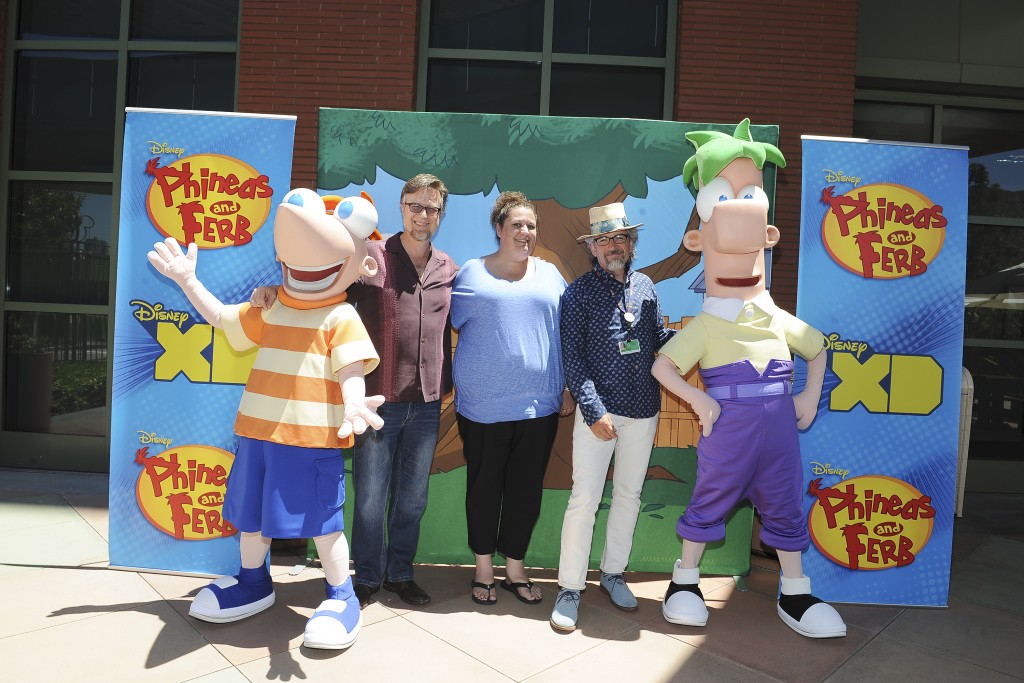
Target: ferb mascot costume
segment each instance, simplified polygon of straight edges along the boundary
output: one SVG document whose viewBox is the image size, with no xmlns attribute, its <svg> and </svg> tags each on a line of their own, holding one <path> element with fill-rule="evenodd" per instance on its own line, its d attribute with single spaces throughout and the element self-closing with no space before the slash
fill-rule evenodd
<svg viewBox="0 0 1024 683">
<path fill-rule="evenodd" d="M 778 147 L 751 140 L 748 118 L 743 120 L 732 135 L 714 131 L 696 131 L 685 134 L 697 151 L 684 165 L 683 181 L 694 186 L 701 230 L 685 234 L 685 247 L 702 252 L 706 292 L 702 311 L 663 347 L 651 371 L 665 387 L 690 404 L 700 421 L 702 433 L 697 446 L 697 475 L 691 502 L 676 526 L 684 544 L 663 603 L 663 616 L 669 622 L 698 627 L 706 625 L 709 613 L 700 590 L 698 564 L 706 543 L 724 538 L 726 516 L 739 501 L 749 498 L 762 516 L 761 540 L 778 551 L 782 572 L 778 614 L 789 627 L 809 638 L 845 637 L 847 628 L 836 610 L 811 594 L 810 579 L 803 575 L 801 554 L 811 542 L 801 504 L 802 468 L 797 432 L 814 422 L 827 360 L 822 333 L 776 307 L 766 290 L 764 249 L 778 243 L 780 231 L 767 222 L 769 202 L 763 188 L 763 166 L 767 160 L 782 168 L 786 163 Z M 790 395 L 794 367 L 791 350 L 807 360 L 807 379 L 802 393 Z M 689 385 L 682 377 L 697 363 L 706 392 Z"/>
<path fill-rule="evenodd" d="M 342 510 L 345 492 L 344 461 L 339 449 L 352 445 L 353 434 L 384 425 L 374 411 L 384 397 L 365 397 L 364 374 L 374 369 L 380 360 L 354 308 L 346 302 L 345 290 L 362 274 L 373 275 L 378 265 L 367 254 L 364 239 L 376 231 L 377 211 L 366 196 L 341 199 L 330 215 L 325 200 L 309 189 L 289 191 L 277 209 L 273 239 L 284 277 L 275 304 L 267 309 L 222 304 L 196 277 L 197 246 L 192 242 L 184 254 L 174 238 L 156 244 L 147 257 L 156 269 L 177 283 L 201 316 L 213 326 L 224 330 L 227 340 L 237 351 L 259 346 L 238 410 L 234 429 L 240 440 L 226 489 L 223 514 L 240 532 L 241 569 L 237 576 L 220 578 L 199 592 L 193 601 L 189 615 L 208 622 L 228 622 L 243 619 L 270 607 L 276 599 L 266 560 L 272 538 L 313 538 L 325 573 L 327 596 L 305 626 L 304 645 L 311 648 L 344 649 L 354 642 L 363 622 L 349 573 L 349 555 Z"/>
</svg>

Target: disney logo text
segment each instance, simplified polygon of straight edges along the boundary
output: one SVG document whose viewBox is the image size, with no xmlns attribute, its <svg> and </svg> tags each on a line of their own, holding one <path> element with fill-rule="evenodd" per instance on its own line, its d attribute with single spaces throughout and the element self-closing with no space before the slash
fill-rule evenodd
<svg viewBox="0 0 1024 683">
<path fill-rule="evenodd" d="M 841 469 L 834 467 L 830 464 L 824 464 L 814 461 L 808 464 L 810 464 L 813 475 L 836 475 L 843 479 L 845 479 L 849 474 L 851 470 L 845 469 Z"/>
<path fill-rule="evenodd" d="M 868 343 L 861 341 L 847 340 L 841 339 L 838 333 L 832 332 L 826 337 L 825 342 L 826 348 L 832 351 L 851 352 L 858 360 L 869 347 Z"/>
<path fill-rule="evenodd" d="M 832 183 L 841 182 L 847 182 L 852 183 L 853 186 L 857 186 L 862 180 L 862 178 L 858 176 L 851 176 L 845 175 L 843 171 L 834 171 L 830 169 L 823 169 L 825 176 L 826 182 Z"/>
<path fill-rule="evenodd" d="M 172 439 L 158 436 L 155 432 L 146 432 L 142 430 L 137 430 L 137 434 L 139 434 L 139 442 L 143 444 L 161 444 L 166 448 L 170 446 L 172 442 Z"/>
<path fill-rule="evenodd" d="M 151 140 L 147 142 L 150 146 L 150 152 L 153 154 L 173 154 L 180 158 L 184 153 L 185 149 L 182 147 L 172 147 L 169 143 L 163 142 L 159 142 Z"/>
<path fill-rule="evenodd" d="M 140 300 L 131 300 L 130 305 L 138 307 L 132 315 L 140 322 L 170 322 L 176 325 L 180 329 L 185 322 L 191 317 L 189 313 L 183 311 L 165 310 L 162 303 L 153 304 Z"/>
</svg>

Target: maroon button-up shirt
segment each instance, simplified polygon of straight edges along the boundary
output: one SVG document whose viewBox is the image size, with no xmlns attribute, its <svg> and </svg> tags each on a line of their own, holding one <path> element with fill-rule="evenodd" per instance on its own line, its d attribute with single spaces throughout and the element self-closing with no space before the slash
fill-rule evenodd
<svg viewBox="0 0 1024 683">
<path fill-rule="evenodd" d="M 433 246 L 423 275 L 419 277 L 398 233 L 385 240 L 367 242 L 368 254 L 377 261 L 378 271 L 374 277 L 365 277 L 348 289 L 349 301 L 354 304 L 381 359 L 378 368 L 365 377 L 367 395 L 382 394 L 387 402 L 426 402 L 440 399 L 452 389 L 451 370 L 451 330 L 449 313 L 452 286 L 458 267 L 447 254 Z"/>
</svg>

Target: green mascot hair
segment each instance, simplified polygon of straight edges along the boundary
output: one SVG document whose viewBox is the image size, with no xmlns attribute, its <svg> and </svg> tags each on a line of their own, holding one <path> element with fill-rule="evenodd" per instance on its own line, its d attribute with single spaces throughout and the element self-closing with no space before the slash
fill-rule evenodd
<svg viewBox="0 0 1024 683">
<path fill-rule="evenodd" d="M 708 183 L 733 161 L 739 158 L 748 158 L 753 160 L 758 170 L 762 169 L 766 160 L 784 168 L 786 163 L 781 151 L 772 144 L 753 141 L 750 134 L 750 118 L 745 118 L 737 126 L 732 135 L 716 131 L 693 131 L 685 134 L 686 139 L 694 144 L 696 151 L 685 163 L 683 169 L 683 180 L 686 185 L 692 184 L 695 191 Z"/>
</svg>

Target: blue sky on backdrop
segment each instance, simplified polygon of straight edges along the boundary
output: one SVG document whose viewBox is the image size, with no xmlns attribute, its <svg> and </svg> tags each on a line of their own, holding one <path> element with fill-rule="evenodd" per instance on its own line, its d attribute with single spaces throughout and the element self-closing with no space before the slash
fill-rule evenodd
<svg viewBox="0 0 1024 683">
<path fill-rule="evenodd" d="M 628 197 L 624 203 L 630 222 L 643 224 L 634 268 L 641 268 L 655 262 L 676 251 L 694 203 L 692 196 L 683 184 L 680 176 L 663 182 L 648 181 L 648 196 L 644 198 Z M 488 225 L 490 212 L 500 191 L 496 186 L 486 194 L 450 195 L 446 214 L 434 243 L 460 264 L 493 252 L 496 246 L 493 229 Z M 395 178 L 378 168 L 375 183 L 329 190 L 321 188 L 319 193 L 349 196 L 366 190 L 373 198 L 380 217 L 379 228 L 382 233 L 389 234 L 402 230 L 398 196 L 405 181 Z M 677 278 L 663 281 L 657 285 L 663 312 L 672 322 L 700 311 L 701 297 L 688 289 L 701 271 L 699 266 Z M 538 227 L 541 233 L 545 229 L 542 222 Z"/>
</svg>

